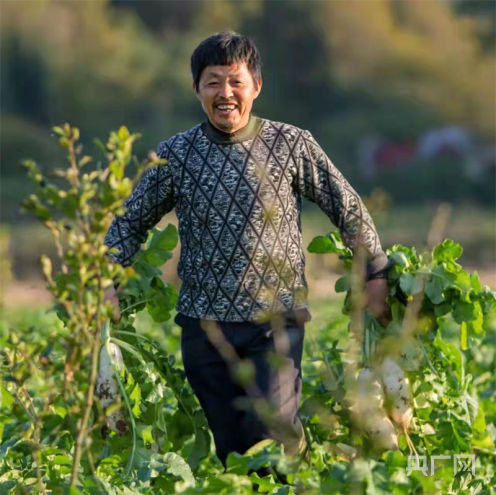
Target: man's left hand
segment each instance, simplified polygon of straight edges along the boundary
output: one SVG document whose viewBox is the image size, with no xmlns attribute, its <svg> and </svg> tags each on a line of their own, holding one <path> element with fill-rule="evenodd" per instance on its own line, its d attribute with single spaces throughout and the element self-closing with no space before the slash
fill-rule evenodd
<svg viewBox="0 0 496 495">
<path fill-rule="evenodd" d="M 382 325 L 386 325 L 389 319 L 390 308 L 386 302 L 387 294 L 388 296 L 388 289 L 387 280 L 383 278 L 369 280 L 366 284 L 365 288 L 366 302 L 366 308 L 372 316 L 374 316 Z"/>
</svg>

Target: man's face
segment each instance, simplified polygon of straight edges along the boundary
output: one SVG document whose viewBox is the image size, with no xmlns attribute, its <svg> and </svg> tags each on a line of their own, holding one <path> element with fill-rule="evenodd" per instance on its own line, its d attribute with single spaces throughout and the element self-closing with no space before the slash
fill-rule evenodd
<svg viewBox="0 0 496 495">
<path fill-rule="evenodd" d="M 248 122 L 253 103 L 259 94 L 263 83 L 259 80 L 255 82 L 245 62 L 228 65 L 213 65 L 205 67 L 200 77 L 198 88 L 193 87 L 211 124 L 222 131 L 232 133 L 244 127 Z"/>
</svg>

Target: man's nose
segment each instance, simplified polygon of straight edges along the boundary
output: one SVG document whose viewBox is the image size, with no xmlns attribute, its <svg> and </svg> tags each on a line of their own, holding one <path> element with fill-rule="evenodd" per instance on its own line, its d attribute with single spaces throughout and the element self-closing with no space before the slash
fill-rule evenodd
<svg viewBox="0 0 496 495">
<path fill-rule="evenodd" d="M 228 82 L 225 82 L 220 84 L 219 92 L 221 96 L 225 98 L 229 98 L 233 96 L 232 88 Z"/>
</svg>

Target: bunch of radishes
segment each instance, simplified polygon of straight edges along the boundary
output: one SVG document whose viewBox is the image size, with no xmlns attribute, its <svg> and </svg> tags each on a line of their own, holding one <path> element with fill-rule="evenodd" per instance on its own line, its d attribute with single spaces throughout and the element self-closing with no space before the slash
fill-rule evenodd
<svg viewBox="0 0 496 495">
<path fill-rule="evenodd" d="M 385 357 L 380 365 L 375 368 L 370 367 L 364 368 L 359 372 L 356 381 L 356 389 L 350 409 L 351 419 L 357 428 L 367 434 L 374 448 L 380 451 L 398 449 L 398 438 L 397 427 L 405 434 L 410 450 L 415 451 L 408 434 L 408 430 L 413 414 L 411 393 L 408 379 L 399 365 L 391 357 Z"/>
</svg>

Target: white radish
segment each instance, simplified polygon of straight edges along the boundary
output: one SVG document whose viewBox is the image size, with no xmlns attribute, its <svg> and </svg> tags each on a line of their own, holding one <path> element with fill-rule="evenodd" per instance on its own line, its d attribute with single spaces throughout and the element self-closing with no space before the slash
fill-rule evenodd
<svg viewBox="0 0 496 495">
<path fill-rule="evenodd" d="M 380 370 L 385 392 L 389 415 L 393 420 L 402 430 L 405 435 L 410 450 L 416 453 L 415 449 L 408 434 L 408 430 L 413 416 L 412 399 L 409 382 L 402 369 L 393 359 L 386 357 L 383 361 Z"/>
<path fill-rule="evenodd" d="M 380 382 L 371 368 L 363 368 L 360 372 L 357 378 L 357 398 L 363 399 L 365 403 L 362 408 L 368 408 L 375 410 L 382 408 L 384 401 L 383 389 Z"/>
<path fill-rule="evenodd" d="M 121 351 L 119 347 L 109 341 L 108 345 L 108 353 L 104 343 L 101 349 L 99 357 L 99 370 L 96 388 L 96 394 L 100 401 L 105 411 L 110 410 L 106 414 L 106 418 L 109 428 L 120 435 L 126 434 L 129 429 L 122 410 L 119 406 L 121 399 L 119 391 L 119 387 L 115 377 L 114 366 L 119 373 L 123 370 L 124 364 Z"/>
<path fill-rule="evenodd" d="M 395 427 L 383 411 L 379 411 L 374 415 L 369 416 L 364 423 L 364 429 L 376 449 L 381 450 L 398 450 L 398 441 Z"/>
<path fill-rule="evenodd" d="M 386 357 L 383 362 L 381 368 L 381 374 L 390 411 L 390 416 L 398 425 L 404 429 L 408 429 L 413 416 L 412 403 L 409 381 L 401 368 L 395 361 L 388 357 Z"/>
<path fill-rule="evenodd" d="M 398 445 L 396 431 L 383 408 L 384 398 L 382 386 L 372 369 L 366 368 L 359 373 L 357 378 L 356 391 L 353 404 L 350 409 L 353 422 L 363 431 L 368 435 L 375 448 L 379 450 L 398 450 Z"/>
</svg>

